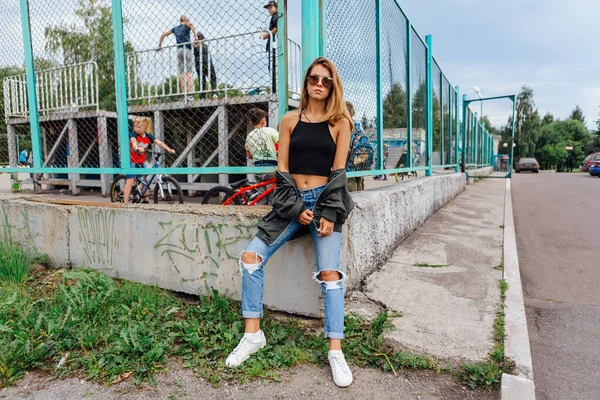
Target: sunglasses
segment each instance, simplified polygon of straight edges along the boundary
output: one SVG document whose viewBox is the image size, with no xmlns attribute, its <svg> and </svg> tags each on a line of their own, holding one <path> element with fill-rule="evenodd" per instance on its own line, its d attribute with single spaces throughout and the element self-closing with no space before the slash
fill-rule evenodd
<svg viewBox="0 0 600 400">
<path fill-rule="evenodd" d="M 322 82 L 322 84 L 325 88 L 329 89 L 333 87 L 333 79 L 330 77 L 322 77 L 318 75 L 308 75 L 307 81 L 309 85 L 314 86 L 318 84 L 320 82 Z"/>
</svg>

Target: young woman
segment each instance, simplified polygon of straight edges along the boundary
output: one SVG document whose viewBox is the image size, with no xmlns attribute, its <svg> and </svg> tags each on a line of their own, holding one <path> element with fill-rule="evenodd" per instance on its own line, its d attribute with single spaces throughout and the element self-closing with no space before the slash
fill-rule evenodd
<svg viewBox="0 0 600 400">
<path fill-rule="evenodd" d="M 325 310 L 325 335 L 329 340 L 330 350 L 328 356 L 334 381 L 340 388 L 352 384 L 352 375 L 341 350 L 341 341 L 344 336 L 344 294 L 343 283 L 345 276 L 340 267 L 342 227 L 354 204 L 346 188 L 345 166 L 353 123 L 344 101 L 342 84 L 334 64 L 328 59 L 318 58 L 311 64 L 306 73 L 299 110 L 285 115 L 282 119 L 279 142 L 277 185 L 273 202 L 273 210 L 263 218 L 257 234 L 241 257 L 242 283 L 242 314 L 246 321 L 245 335 L 226 361 L 228 367 L 238 366 L 266 345 L 266 338 L 260 328 L 260 319 L 263 314 L 263 289 L 264 281 L 263 268 L 270 257 L 288 240 L 304 231 L 311 232 L 316 249 L 318 271 L 314 275 L 314 279 L 322 286 Z"/>
</svg>

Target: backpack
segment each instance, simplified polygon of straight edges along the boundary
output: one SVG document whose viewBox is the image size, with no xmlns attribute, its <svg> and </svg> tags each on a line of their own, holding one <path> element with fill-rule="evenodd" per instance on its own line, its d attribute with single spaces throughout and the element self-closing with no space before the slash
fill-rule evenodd
<svg viewBox="0 0 600 400">
<path fill-rule="evenodd" d="M 370 170 L 375 160 L 375 151 L 368 137 L 366 136 L 359 123 L 356 123 L 355 130 L 352 132 L 351 137 L 348 157 L 346 167 L 347 171 L 361 171 Z"/>
</svg>

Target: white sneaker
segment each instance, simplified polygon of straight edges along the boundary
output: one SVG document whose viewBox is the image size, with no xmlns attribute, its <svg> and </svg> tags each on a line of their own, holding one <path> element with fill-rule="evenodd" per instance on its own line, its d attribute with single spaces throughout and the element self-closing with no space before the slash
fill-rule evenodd
<svg viewBox="0 0 600 400">
<path fill-rule="evenodd" d="M 353 379 L 352 373 L 345 359 L 343 352 L 340 350 L 333 350 L 328 352 L 328 357 L 331 368 L 333 379 L 335 384 L 339 387 L 347 387 L 352 383 Z"/>
<path fill-rule="evenodd" d="M 266 339 L 262 330 L 261 329 L 258 343 L 253 341 L 246 335 L 243 336 L 239 343 L 233 351 L 229 355 L 226 360 L 226 367 L 236 367 L 240 365 L 250 357 L 250 356 L 266 346 Z"/>
</svg>

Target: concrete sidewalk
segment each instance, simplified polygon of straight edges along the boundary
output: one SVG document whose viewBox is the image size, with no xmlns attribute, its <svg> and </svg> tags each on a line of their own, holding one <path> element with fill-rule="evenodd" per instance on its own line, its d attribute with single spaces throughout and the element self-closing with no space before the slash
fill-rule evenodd
<svg viewBox="0 0 600 400">
<path fill-rule="evenodd" d="M 399 247 L 387 264 L 366 279 L 362 291 L 370 301 L 384 305 L 391 310 L 402 312 L 402 317 L 391 320 L 397 330 L 386 333 L 386 340 L 395 347 L 451 361 L 483 361 L 494 344 L 492 337 L 496 306 L 500 299 L 498 282 L 502 277 L 502 272 L 494 268 L 502 262 L 503 229 L 505 194 L 505 179 L 486 179 L 473 185 L 469 185 L 463 193 L 440 210 Z"/>
</svg>

